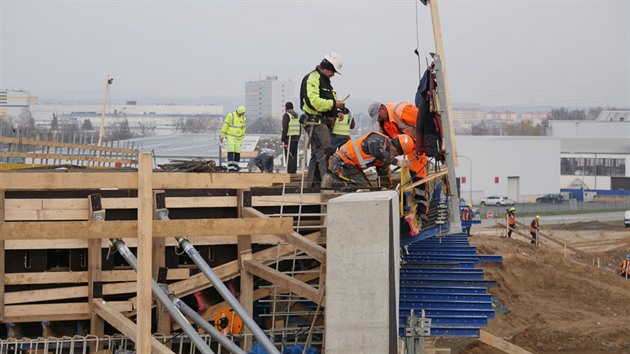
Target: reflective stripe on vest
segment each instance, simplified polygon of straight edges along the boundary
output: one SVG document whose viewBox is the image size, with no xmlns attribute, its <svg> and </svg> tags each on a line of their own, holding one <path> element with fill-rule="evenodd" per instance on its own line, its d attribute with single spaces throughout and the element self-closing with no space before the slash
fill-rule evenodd
<svg viewBox="0 0 630 354">
<path fill-rule="evenodd" d="M 225 133 L 226 136 L 231 137 L 238 139 L 242 139 L 244 136 L 244 132 L 246 125 L 246 119 L 244 115 L 239 118 L 235 111 L 229 114 L 229 118 L 225 120 L 228 125 L 228 129 Z"/>
<path fill-rule="evenodd" d="M 289 116 L 288 127 L 287 136 L 296 136 L 300 135 L 300 124 L 298 115 L 294 117 L 294 116 L 287 112 L 288 116 Z"/>
<path fill-rule="evenodd" d="M 415 136 L 416 130 L 415 125 L 411 126 L 405 123 L 402 119 L 402 113 L 405 107 L 411 104 L 404 102 L 393 102 L 385 105 L 391 111 L 390 122 L 392 119 L 405 134 Z"/>
<path fill-rule="evenodd" d="M 358 166 L 363 169 L 367 168 L 367 165 L 377 160 L 374 156 L 366 154 L 360 147 L 363 141 L 370 135 L 375 134 L 382 136 L 386 139 L 388 138 L 385 135 L 377 132 L 373 132 L 366 135 L 357 139 L 352 139 L 342 146 L 337 153 L 341 157 L 344 162 Z"/>
<path fill-rule="evenodd" d="M 351 135 L 350 134 L 351 124 L 353 118 L 354 118 L 350 112 L 349 114 L 345 114 L 343 120 L 338 120 L 335 122 L 332 134 L 347 136 Z"/>
</svg>

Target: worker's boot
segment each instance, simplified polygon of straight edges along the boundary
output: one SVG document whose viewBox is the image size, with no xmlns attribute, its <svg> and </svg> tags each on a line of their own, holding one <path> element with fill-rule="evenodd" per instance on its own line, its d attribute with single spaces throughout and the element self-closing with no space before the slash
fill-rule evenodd
<svg viewBox="0 0 630 354">
<path fill-rule="evenodd" d="M 333 176 L 329 173 L 325 173 L 323 177 L 322 176 L 321 188 L 324 189 L 329 189 L 333 188 L 334 182 Z"/>
</svg>

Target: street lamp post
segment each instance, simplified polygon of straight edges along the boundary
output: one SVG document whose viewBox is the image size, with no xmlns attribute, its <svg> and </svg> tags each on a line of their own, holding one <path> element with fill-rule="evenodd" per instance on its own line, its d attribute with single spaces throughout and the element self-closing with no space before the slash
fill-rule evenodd
<svg viewBox="0 0 630 354">
<path fill-rule="evenodd" d="M 470 184 L 469 193 L 470 193 L 469 200 L 470 203 L 473 203 L 472 198 L 472 162 L 470 158 L 466 156 L 460 155 L 458 155 L 459 158 L 463 158 L 469 161 L 469 175 L 470 173 L 469 179 L 470 181 L 469 186 Z"/>
</svg>

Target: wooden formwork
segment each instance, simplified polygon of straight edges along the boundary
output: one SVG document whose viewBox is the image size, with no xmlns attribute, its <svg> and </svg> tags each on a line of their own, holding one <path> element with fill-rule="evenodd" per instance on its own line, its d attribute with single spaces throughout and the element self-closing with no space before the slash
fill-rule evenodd
<svg viewBox="0 0 630 354">
<path fill-rule="evenodd" d="M 311 276 L 289 277 L 268 266 L 272 255 L 293 253 L 296 248 L 325 264 L 325 249 L 316 243 L 319 233 L 303 236 L 294 232 L 292 218 L 283 217 L 269 218 L 255 208 L 282 204 L 319 203 L 319 195 L 291 196 L 252 196 L 251 189 L 291 181 L 288 174 L 173 173 L 152 171 L 150 154 L 140 154 L 138 171 L 98 172 L 51 171 L 41 172 L 0 172 L 0 258 L 0 322 L 30 322 L 48 320 L 91 320 L 91 334 L 102 335 L 104 318 L 127 336 L 131 327 L 139 352 L 151 352 L 151 279 L 160 267 L 165 267 L 164 247 L 176 245 L 173 236 L 187 237 L 194 245 L 238 245 L 238 260 L 215 267 L 215 272 L 224 281 L 240 277 L 241 287 L 241 302 L 251 315 L 253 302 L 269 290 L 254 291 L 254 275 L 315 302 L 320 302 L 323 289 L 307 284 L 318 278 Z M 7 273 L 4 268 L 6 252 L 22 249 L 34 250 L 51 248 L 87 249 L 89 263 L 86 271 L 76 271 Z M 166 205 L 170 210 L 194 208 L 236 208 L 238 217 L 164 220 L 154 220 L 154 191 L 159 190 L 215 190 L 237 190 L 228 195 L 188 196 L 166 197 Z M 108 238 L 123 238 L 129 247 L 137 247 L 138 273 L 128 270 L 103 270 L 101 266 L 102 249 L 109 246 Z M 117 197 L 101 199 L 103 209 L 138 211 L 136 219 L 96 221 L 91 220 L 90 198 L 73 196 L 75 191 L 100 191 L 104 194 L 118 193 Z M 212 286 L 202 274 L 190 275 L 190 268 L 168 269 L 169 287 L 179 298 Z M 5 285 L 57 284 L 43 289 L 5 292 Z M 279 244 L 278 249 L 252 252 L 252 244 Z M 103 302 L 95 296 L 126 295 L 131 296 L 125 300 Z M 201 313 L 210 320 L 222 305 L 218 304 Z M 6 193 L 31 193 L 28 198 L 5 198 Z M 120 320 L 120 315 L 127 317 L 136 314 L 136 324 Z M 101 293 L 94 294 L 95 284 L 102 284 Z M 159 322 L 171 331 L 167 318 Z M 35 191 L 48 197 L 36 197 Z M 119 197 L 126 191 L 130 196 Z"/>
</svg>

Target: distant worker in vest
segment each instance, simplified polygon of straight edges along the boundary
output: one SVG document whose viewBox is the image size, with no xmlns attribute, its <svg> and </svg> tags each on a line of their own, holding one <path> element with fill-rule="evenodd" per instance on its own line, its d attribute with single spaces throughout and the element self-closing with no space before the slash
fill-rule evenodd
<svg viewBox="0 0 630 354">
<path fill-rule="evenodd" d="M 469 203 L 462 208 L 461 208 L 460 212 L 462 221 L 468 221 L 472 220 L 473 215 L 472 208 L 472 203 Z M 470 236 L 470 231 L 471 227 L 467 227 L 466 230 L 467 236 Z"/>
<path fill-rule="evenodd" d="M 332 132 L 331 145 L 336 149 L 340 148 L 343 145 L 350 139 L 350 131 L 355 128 L 355 123 L 354 114 L 346 108 L 342 112 L 344 118 L 335 120 Z"/>
<path fill-rule="evenodd" d="M 626 255 L 624 261 L 623 259 L 622 266 L 620 271 L 620 275 L 626 277 L 626 278 L 630 277 L 630 255 Z"/>
<path fill-rule="evenodd" d="M 512 206 L 508 211 L 506 218 L 507 220 L 508 230 L 507 237 L 511 239 L 512 231 L 516 229 L 516 217 L 515 213 L 516 209 Z"/>
<path fill-rule="evenodd" d="M 336 53 L 327 53 L 317 67 L 302 79 L 300 91 L 300 97 L 301 109 L 304 113 L 301 119 L 310 140 L 312 152 L 308 167 L 307 186 L 313 186 L 320 182 L 322 177 L 328 172 L 328 160 L 335 150 L 331 143 L 331 130 L 335 120 L 344 118 L 340 110 L 346 106 L 342 100 L 338 100 L 330 80 L 336 74 L 340 74 L 343 64 L 341 56 Z"/>
<path fill-rule="evenodd" d="M 346 187 L 368 188 L 373 186 L 362 170 L 375 166 L 381 187 L 391 187 L 390 170 L 390 165 L 395 165 L 401 167 L 409 167 L 409 161 L 402 159 L 396 159 L 396 156 L 405 155 L 414 150 L 415 146 L 412 139 L 402 134 L 392 139 L 381 133 L 373 132 L 356 139 L 351 139 L 338 150 L 332 157 L 330 164 L 331 173 L 325 175 L 322 184 L 322 188 Z"/>
<path fill-rule="evenodd" d="M 294 110 L 293 102 L 285 102 L 285 112 L 282 121 L 282 129 L 281 140 L 283 144 L 285 161 L 286 161 L 287 173 L 295 174 L 297 170 L 297 165 L 298 147 L 301 134 L 301 126 L 299 120 L 299 115 Z"/>
<path fill-rule="evenodd" d="M 415 145 L 416 143 L 416 123 L 418 116 L 418 108 L 412 104 L 407 102 L 396 102 L 382 103 L 376 102 L 368 107 L 368 112 L 374 121 L 378 123 L 379 130 L 391 138 L 395 137 L 399 134 L 405 134 L 413 139 Z M 406 155 L 406 159 L 410 161 L 410 170 L 412 177 L 412 182 L 418 181 L 426 177 L 426 170 L 427 160 L 426 155 L 422 154 L 418 155 L 413 151 Z M 414 197 L 417 204 L 417 215 L 423 222 L 427 222 L 428 194 L 426 190 L 426 184 L 421 184 L 414 189 Z"/>
<path fill-rule="evenodd" d="M 535 215 L 537 216 L 531 221 L 530 228 L 530 234 L 532 238 L 531 244 L 536 245 L 537 245 L 538 241 L 537 240 L 537 234 L 538 236 L 540 226 L 539 225 L 539 221 L 541 217 L 539 215 Z"/>
<path fill-rule="evenodd" d="M 221 144 L 225 140 L 227 140 L 227 150 L 228 172 L 238 172 L 239 167 L 241 147 L 246 130 L 246 119 L 245 114 L 246 110 L 245 106 L 239 106 L 235 111 L 227 114 L 225 118 L 220 137 Z"/>
</svg>

